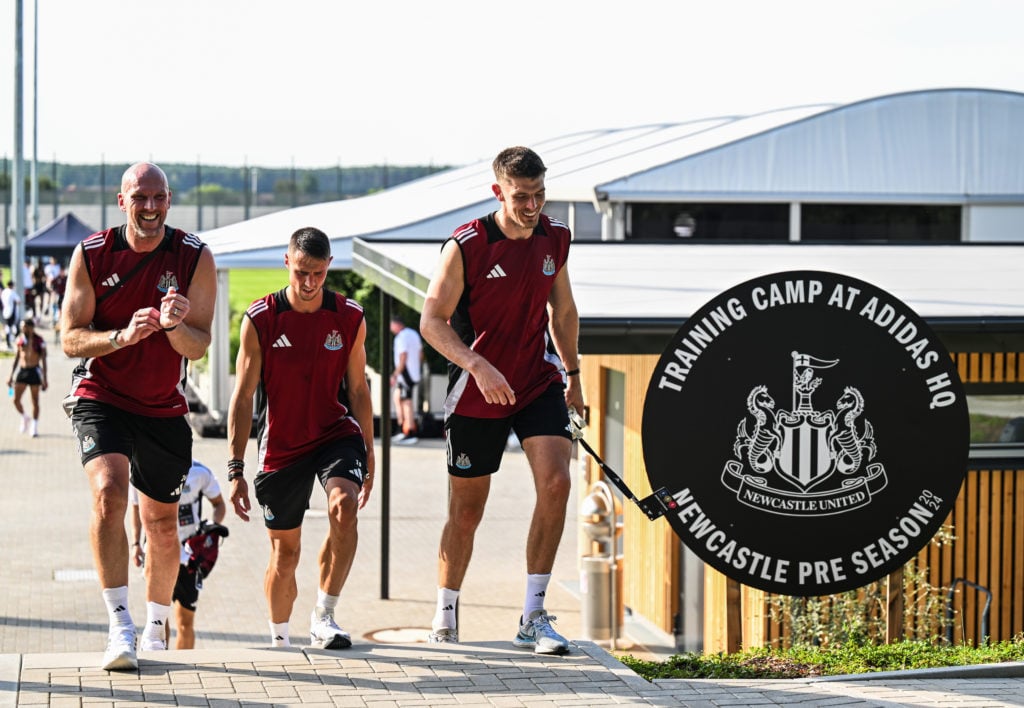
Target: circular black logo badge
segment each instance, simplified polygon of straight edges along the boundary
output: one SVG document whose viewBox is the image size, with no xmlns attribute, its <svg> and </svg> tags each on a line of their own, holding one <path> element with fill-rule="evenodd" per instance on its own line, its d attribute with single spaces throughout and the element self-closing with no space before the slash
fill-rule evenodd
<svg viewBox="0 0 1024 708">
<path fill-rule="evenodd" d="M 935 533 L 951 509 L 965 475 L 969 448 L 969 421 L 963 389 L 951 357 L 926 323 L 897 298 L 863 281 L 828 272 L 798 271 L 766 275 L 736 286 L 707 303 L 678 331 L 656 366 L 646 396 L 642 428 L 643 451 L 652 489 L 667 487 L 677 505 L 665 516 L 686 545 L 707 563 L 736 581 L 774 593 L 802 596 L 830 594 L 860 587 L 892 572 L 913 557 Z"/>
</svg>

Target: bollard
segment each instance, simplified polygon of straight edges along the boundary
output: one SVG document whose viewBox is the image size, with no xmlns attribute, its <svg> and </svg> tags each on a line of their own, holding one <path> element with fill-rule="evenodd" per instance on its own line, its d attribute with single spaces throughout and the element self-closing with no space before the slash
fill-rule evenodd
<svg viewBox="0 0 1024 708">
<path fill-rule="evenodd" d="M 622 584 L 621 559 L 617 553 L 617 542 L 621 527 L 617 520 L 618 508 L 614 496 L 606 483 L 600 481 L 593 484 L 581 504 L 580 515 L 582 529 L 591 542 L 595 552 L 582 555 L 580 565 L 581 619 L 583 637 L 595 641 L 610 640 L 613 650 L 621 632 L 622 618 Z"/>
</svg>

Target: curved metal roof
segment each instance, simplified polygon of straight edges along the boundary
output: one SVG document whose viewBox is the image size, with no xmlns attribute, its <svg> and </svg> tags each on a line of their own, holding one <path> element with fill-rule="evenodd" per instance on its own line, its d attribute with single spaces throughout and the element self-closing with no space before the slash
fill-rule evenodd
<svg viewBox="0 0 1024 708">
<path fill-rule="evenodd" d="M 533 145 L 548 166 L 547 195 L 549 202 L 733 200 L 878 201 L 1024 204 L 1024 94 L 981 89 L 941 89 L 888 95 L 842 106 L 812 105 L 741 116 L 583 132 L 546 140 Z M 455 227 L 487 209 L 492 202 L 490 162 L 455 168 L 366 197 L 290 209 L 201 233 L 223 267 L 278 266 L 292 231 L 313 224 L 336 241 L 335 267 L 350 268 L 350 238 L 441 240 Z"/>
<path fill-rule="evenodd" d="M 617 201 L 678 201 L 681 194 L 688 198 L 865 202 L 892 201 L 923 203 L 1024 203 L 1024 94 L 980 89 L 939 89 L 882 96 L 820 112 L 756 134 L 715 143 L 714 137 L 725 137 L 721 130 L 714 131 L 685 158 L 633 171 L 594 186 L 599 198 Z"/>
</svg>

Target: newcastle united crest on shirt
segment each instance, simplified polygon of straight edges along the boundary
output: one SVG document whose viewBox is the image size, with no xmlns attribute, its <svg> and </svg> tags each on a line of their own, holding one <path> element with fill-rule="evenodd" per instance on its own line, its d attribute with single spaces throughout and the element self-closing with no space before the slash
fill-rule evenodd
<svg viewBox="0 0 1024 708">
<path fill-rule="evenodd" d="M 645 464 L 652 489 L 667 488 L 677 505 L 665 517 L 684 543 L 705 562 L 733 579 L 770 592 L 804 596 L 823 595 L 860 587 L 891 573 L 919 552 L 944 522 L 955 501 L 966 470 L 969 441 L 967 405 L 954 362 L 927 323 L 896 297 L 866 282 L 829 272 L 798 271 L 766 275 L 726 290 L 691 316 L 669 343 L 653 372 L 644 405 L 642 435 Z"/>
</svg>

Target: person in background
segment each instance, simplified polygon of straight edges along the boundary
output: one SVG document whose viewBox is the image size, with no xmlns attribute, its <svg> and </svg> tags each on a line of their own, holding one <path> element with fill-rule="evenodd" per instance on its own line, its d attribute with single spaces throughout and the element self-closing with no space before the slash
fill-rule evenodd
<svg viewBox="0 0 1024 708">
<path fill-rule="evenodd" d="M 2 313 L 6 348 L 12 349 L 14 339 L 17 335 L 22 299 L 15 289 L 13 280 L 8 280 L 0 295 L 0 309 Z"/>
<path fill-rule="evenodd" d="M 50 282 L 51 306 L 51 318 L 54 324 L 55 336 L 55 341 L 59 343 L 60 339 L 60 328 L 59 324 L 61 311 L 65 295 L 67 282 L 67 276 L 64 267 L 61 263 L 57 268 L 57 272 Z"/>
<path fill-rule="evenodd" d="M 290 646 L 290 618 L 297 592 L 295 574 L 300 554 L 302 523 L 317 479 L 327 495 L 329 527 L 319 553 L 320 578 L 316 602 L 310 618 L 310 641 L 315 648 L 342 649 L 351 646 L 351 636 L 337 625 L 334 615 L 357 549 L 357 512 L 367 504 L 373 484 L 374 462 L 372 405 L 366 375 L 366 323 L 361 305 L 324 287 L 331 259 L 330 240 L 318 229 L 307 227 L 292 233 L 285 257 L 289 286 L 253 302 L 242 319 L 235 385 L 228 414 L 230 500 L 238 517 L 248 522 L 251 506 L 244 471 L 244 455 L 253 419 L 253 398 L 257 397 L 260 468 L 253 483 L 270 541 L 270 556 L 264 582 L 272 646 Z"/>
<path fill-rule="evenodd" d="M 418 442 L 418 429 L 415 406 L 416 390 L 421 378 L 423 355 L 422 341 L 418 332 L 405 324 L 400 316 L 391 317 L 390 330 L 394 337 L 394 369 L 391 375 L 391 385 L 394 391 L 394 401 L 397 423 L 400 431 L 392 438 L 393 442 L 409 445 Z"/>
<path fill-rule="evenodd" d="M 180 550 L 177 532 L 178 499 L 192 462 L 192 434 L 182 382 L 187 362 L 202 358 L 209 347 L 216 291 L 216 266 L 208 247 L 195 236 L 165 224 L 172 196 L 164 171 L 152 163 L 141 162 L 130 166 L 123 175 L 117 203 L 126 216 L 125 224 L 88 236 L 73 250 L 61 323 L 61 343 L 65 355 L 84 359 L 75 370 L 70 395 L 65 399 L 92 494 L 90 540 L 110 627 L 102 667 L 107 670 L 137 670 L 136 630 L 128 605 L 129 547 L 125 528 L 129 482 L 140 491 L 139 512 L 149 542 L 145 568 L 147 616 L 139 647 L 148 651 L 166 649 L 165 628 L 178 571 Z"/>
<path fill-rule="evenodd" d="M 567 407 L 584 410 L 578 365 L 579 317 L 570 285 L 567 263 L 571 236 L 567 226 L 544 215 L 546 166 L 535 152 L 522 146 L 505 149 L 493 161 L 495 181 L 491 188 L 500 208 L 458 228 L 442 247 L 440 264 L 429 285 L 419 325 L 423 338 L 449 360 L 449 386 L 444 408 L 449 485 L 449 509 L 439 548 L 437 605 L 429 638 L 430 642 L 458 642 L 457 604 L 490 488 L 490 477 L 498 468 L 511 430 L 520 441 L 533 475 L 536 499 L 526 546 L 526 595 L 513 644 L 545 655 L 569 652 L 568 641 L 554 630 L 543 603 L 564 524 L 570 489 L 571 434 Z"/>
<path fill-rule="evenodd" d="M 207 542 L 219 543 L 218 535 L 226 535 L 226 530 L 222 525 L 226 512 L 226 505 L 216 478 L 209 468 L 194 459 L 178 501 L 178 536 L 181 546 L 178 574 L 172 597 L 174 608 L 174 624 L 177 630 L 175 649 L 192 649 L 195 645 L 195 616 L 200 589 L 209 569 L 202 569 L 194 557 L 189 541 L 199 535 L 208 536 Z M 129 501 L 131 505 L 130 528 L 132 539 L 132 558 L 136 567 L 143 567 L 145 559 L 145 541 L 139 509 L 139 494 L 133 485 L 129 491 Z M 216 533 L 210 532 L 202 517 L 202 503 L 204 496 L 213 507 L 212 519 Z M 165 633 L 165 640 L 169 643 L 170 627 L 168 622 Z"/>
<path fill-rule="evenodd" d="M 15 341 L 15 353 L 12 369 L 7 384 L 9 388 L 13 387 L 13 403 L 21 418 L 18 432 L 29 433 L 33 438 L 38 436 L 38 426 L 40 410 L 39 399 L 40 390 L 44 391 L 48 388 L 47 375 L 46 346 L 42 337 L 36 333 L 32 319 L 26 319 L 21 322 L 21 333 Z M 32 405 L 31 417 L 24 409 L 21 400 L 26 388 L 29 388 Z"/>
<path fill-rule="evenodd" d="M 56 301 L 56 297 L 54 293 L 53 282 L 62 269 L 56 258 L 51 256 L 44 267 L 46 297 L 45 310 L 50 319 L 51 323 L 56 323 L 58 310 L 55 305 Z"/>
</svg>

